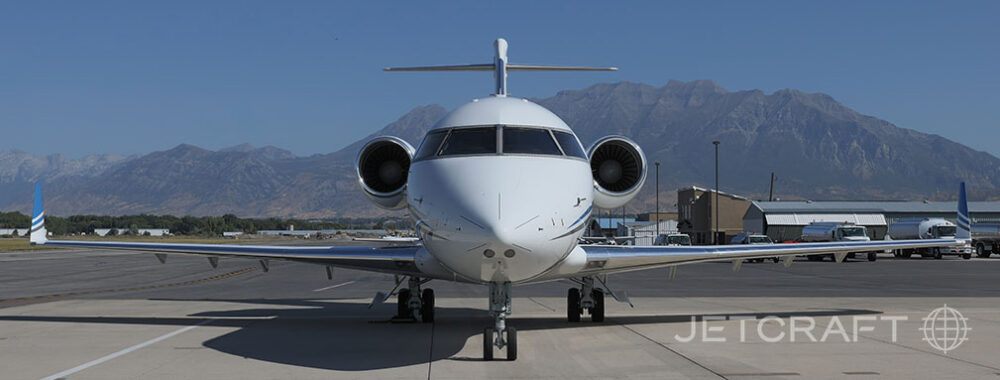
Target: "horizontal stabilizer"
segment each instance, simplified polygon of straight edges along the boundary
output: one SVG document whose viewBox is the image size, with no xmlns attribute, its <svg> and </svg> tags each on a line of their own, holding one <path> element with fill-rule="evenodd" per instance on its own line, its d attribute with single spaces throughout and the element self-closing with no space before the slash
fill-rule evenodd
<svg viewBox="0 0 1000 380">
<path fill-rule="evenodd" d="M 424 66 L 385 68 L 384 71 L 407 71 L 411 72 L 428 71 L 494 71 L 496 96 L 507 96 L 507 71 L 617 71 L 618 67 L 592 67 L 574 66 L 540 65 L 509 64 L 507 55 L 508 45 L 506 40 L 501 38 L 494 41 L 494 61 L 491 63 L 456 65 Z"/>
<path fill-rule="evenodd" d="M 388 68 L 382 69 L 385 71 L 493 71 L 495 67 L 494 64 L 471 64 L 467 65 L 453 65 L 431 66 L 404 67 Z"/>
</svg>

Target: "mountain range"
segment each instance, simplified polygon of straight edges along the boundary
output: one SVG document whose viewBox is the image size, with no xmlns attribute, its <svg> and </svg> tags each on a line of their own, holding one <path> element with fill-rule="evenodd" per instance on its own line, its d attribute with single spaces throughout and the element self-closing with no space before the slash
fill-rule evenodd
<svg viewBox="0 0 1000 380">
<path fill-rule="evenodd" d="M 661 209 L 675 209 L 675 189 L 688 186 L 712 187 L 714 182 L 714 140 L 719 140 L 720 189 L 754 198 L 767 198 L 770 173 L 776 172 L 775 195 L 783 199 L 953 200 L 959 181 L 967 181 L 971 199 L 1000 199 L 1000 159 L 938 136 L 898 127 L 889 122 L 857 113 L 827 95 L 787 89 L 768 94 L 758 90 L 730 92 L 708 79 L 689 82 L 670 81 L 662 87 L 626 82 L 599 84 L 580 90 L 563 91 L 549 98 L 531 99 L 566 120 L 586 146 L 598 138 L 609 134 L 626 135 L 640 144 L 651 164 L 644 192 L 626 207 L 629 213 L 652 210 L 654 203 L 654 161 L 660 162 Z M 130 214 L 217 215 L 231 213 L 244 217 L 294 217 L 301 218 L 368 217 L 388 214 L 368 203 L 354 178 L 353 161 L 365 138 L 329 154 L 300 157 L 274 146 L 256 147 L 245 144 L 214 151 L 187 144 L 145 155 L 91 155 L 73 161 L 59 155 L 40 157 L 17 151 L 0 151 L 0 210 L 29 210 L 32 182 L 44 182 L 49 214 Z M 425 131 L 448 112 L 439 105 L 417 107 L 370 136 L 396 135 L 417 146 Z"/>
</svg>

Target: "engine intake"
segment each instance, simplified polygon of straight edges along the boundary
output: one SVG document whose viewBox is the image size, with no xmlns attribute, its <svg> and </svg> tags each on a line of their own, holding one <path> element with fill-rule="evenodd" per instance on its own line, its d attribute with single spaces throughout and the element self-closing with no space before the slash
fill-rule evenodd
<svg viewBox="0 0 1000 380">
<path fill-rule="evenodd" d="M 645 157 L 639 145 L 626 137 L 618 136 L 608 136 L 600 139 L 592 145 L 588 151 L 595 189 L 594 204 L 598 207 L 608 209 L 622 206 L 634 197 L 641 188 L 645 180 L 647 168 Z"/>
<path fill-rule="evenodd" d="M 405 191 L 410 164 L 415 150 L 410 144 L 400 138 L 389 136 L 382 136 L 369 141 L 359 152 L 356 164 L 356 173 L 364 193 L 378 206 L 387 209 L 400 209 L 406 206 Z"/>
</svg>

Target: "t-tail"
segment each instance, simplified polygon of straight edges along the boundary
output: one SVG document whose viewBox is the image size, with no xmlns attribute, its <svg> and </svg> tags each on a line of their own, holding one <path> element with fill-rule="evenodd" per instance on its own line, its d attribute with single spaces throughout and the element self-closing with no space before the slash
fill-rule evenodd
<svg viewBox="0 0 1000 380">
<path fill-rule="evenodd" d="M 45 220 L 42 193 L 42 188 L 40 183 L 36 183 L 34 194 L 34 203 L 30 231 L 30 236 L 29 241 L 31 245 L 44 244 L 47 242 L 47 231 L 45 227 Z"/>
<path fill-rule="evenodd" d="M 384 71 L 493 71 L 495 78 L 495 96 L 507 96 L 507 71 L 617 71 L 617 67 L 590 67 L 514 64 L 509 64 L 507 55 L 508 45 L 506 39 L 500 38 L 494 41 L 494 63 L 456 65 L 430 66 L 385 68 Z"/>
<path fill-rule="evenodd" d="M 967 201 L 965 183 L 961 181 L 960 185 L 957 211 L 956 226 L 957 224 L 956 238 L 967 240 L 971 239 L 971 220 L 968 208 Z"/>
</svg>

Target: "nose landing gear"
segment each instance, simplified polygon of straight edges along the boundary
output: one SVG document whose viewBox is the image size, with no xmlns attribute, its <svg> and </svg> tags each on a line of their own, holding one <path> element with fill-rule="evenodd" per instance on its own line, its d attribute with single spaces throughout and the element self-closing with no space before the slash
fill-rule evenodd
<svg viewBox="0 0 1000 380">
<path fill-rule="evenodd" d="M 517 333 L 515 328 L 506 325 L 506 317 L 511 314 L 510 282 L 499 283 L 493 282 L 490 285 L 490 298 L 489 303 L 491 316 L 494 318 L 494 326 L 485 328 L 483 335 L 483 354 L 484 360 L 489 361 L 494 359 L 494 347 L 498 349 L 502 349 L 506 348 L 507 360 L 512 361 L 517 359 Z"/>
</svg>

